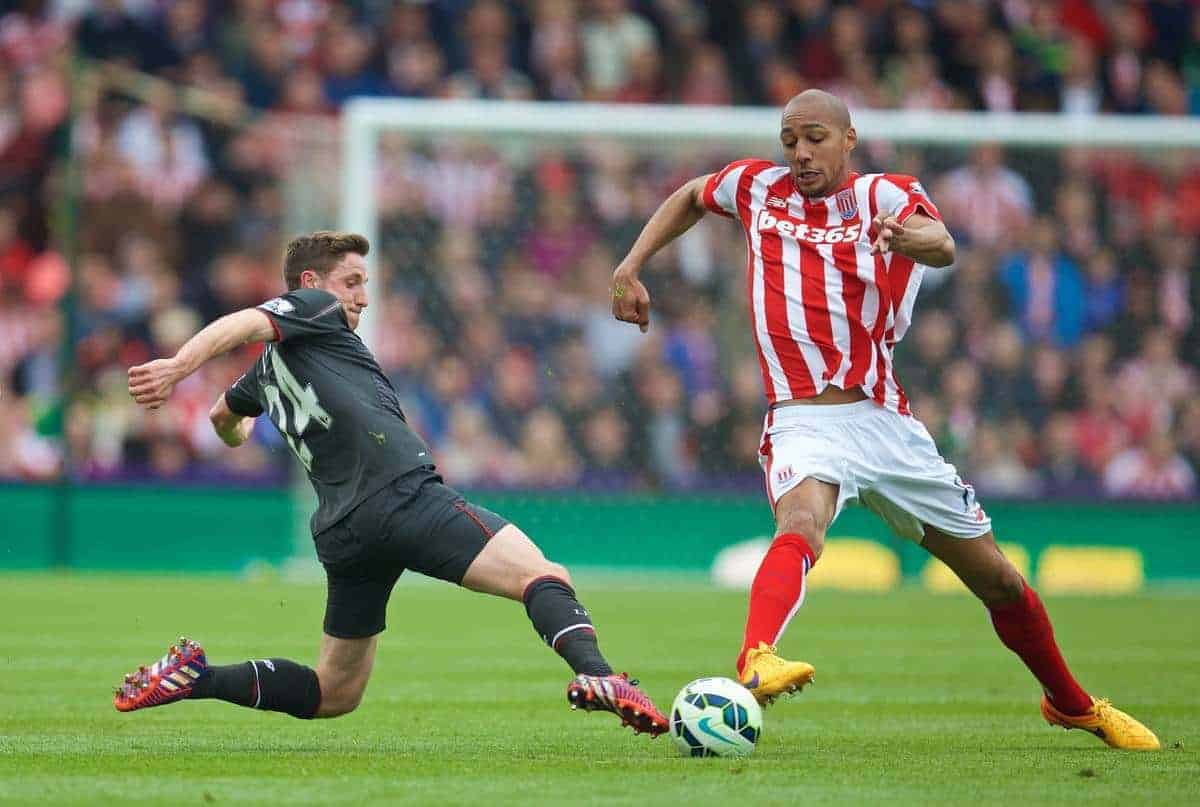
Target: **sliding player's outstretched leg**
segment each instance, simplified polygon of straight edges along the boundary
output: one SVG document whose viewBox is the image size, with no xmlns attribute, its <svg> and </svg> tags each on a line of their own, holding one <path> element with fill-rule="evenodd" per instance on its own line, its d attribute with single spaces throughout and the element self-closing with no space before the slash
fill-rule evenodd
<svg viewBox="0 0 1200 807">
<path fill-rule="evenodd" d="M 1112 706 L 1107 700 L 1094 698 L 1083 689 L 1071 673 L 1055 640 L 1053 628 L 1040 598 L 998 548 L 990 531 L 975 538 L 956 538 L 927 525 L 923 546 L 953 569 L 989 610 L 993 626 L 1002 643 L 1019 657 L 1043 687 L 1041 713 L 1048 723 L 1068 729 L 1082 729 L 1098 737 L 1111 747 L 1132 750 L 1155 750 L 1162 747 L 1153 732 L 1131 716 Z"/>
<path fill-rule="evenodd" d="M 550 574 L 536 578 L 525 587 L 522 598 L 531 622 L 541 638 L 570 665 L 577 677 L 567 685 L 567 698 L 571 708 L 589 711 L 608 711 L 620 716 L 622 725 L 631 726 L 636 733 L 647 732 L 656 737 L 668 729 L 667 719 L 627 673 L 615 674 L 601 653 L 589 613 L 579 602 L 569 581 L 565 568 L 559 567 Z"/>
<path fill-rule="evenodd" d="M 647 732 L 656 737 L 668 729 L 668 721 L 649 698 L 627 674 L 615 674 L 601 652 L 589 613 L 577 599 L 566 568 L 547 560 L 529 538 L 514 525 L 508 524 L 498 531 L 472 563 L 462 581 L 465 587 L 522 601 L 533 626 L 543 641 L 564 659 L 577 675 L 567 686 L 568 701 L 572 708 L 612 712 L 637 732 Z"/>
<path fill-rule="evenodd" d="M 215 699 L 262 710 L 283 712 L 302 719 L 314 718 L 321 704 L 321 691 L 315 670 L 286 659 L 258 659 L 231 665 L 217 666 L 209 664 L 201 644 L 182 636 L 159 661 L 126 675 L 114 695 L 114 708 L 123 712 L 164 705 L 186 699 Z"/>
</svg>

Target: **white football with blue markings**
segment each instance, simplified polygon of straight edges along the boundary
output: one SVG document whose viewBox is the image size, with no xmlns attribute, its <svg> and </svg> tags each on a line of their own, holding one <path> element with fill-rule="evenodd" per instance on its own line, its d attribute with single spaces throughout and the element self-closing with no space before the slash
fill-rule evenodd
<svg viewBox="0 0 1200 807">
<path fill-rule="evenodd" d="M 686 756 L 746 756 L 753 752 L 762 729 L 762 710 L 749 690 L 729 678 L 710 677 L 693 680 L 681 690 L 673 702 L 670 718 L 670 732 L 681 753 Z"/>
</svg>

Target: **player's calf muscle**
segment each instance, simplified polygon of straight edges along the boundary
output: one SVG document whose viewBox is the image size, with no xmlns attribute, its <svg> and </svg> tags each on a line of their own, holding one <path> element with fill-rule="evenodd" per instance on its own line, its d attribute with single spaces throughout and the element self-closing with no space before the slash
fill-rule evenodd
<svg viewBox="0 0 1200 807">
<path fill-rule="evenodd" d="M 350 669 L 325 659 L 318 662 L 316 672 L 320 690 L 320 704 L 315 716 L 319 718 L 337 717 L 353 711 L 361 704 L 370 676 L 372 666 L 352 665 Z"/>
<path fill-rule="evenodd" d="M 336 689 L 332 688 L 327 689 L 323 682 L 321 688 L 321 702 L 315 717 L 320 718 L 326 718 L 335 717 L 347 714 L 355 710 L 360 704 L 365 693 L 366 681 L 359 685 L 342 685 Z"/>
</svg>

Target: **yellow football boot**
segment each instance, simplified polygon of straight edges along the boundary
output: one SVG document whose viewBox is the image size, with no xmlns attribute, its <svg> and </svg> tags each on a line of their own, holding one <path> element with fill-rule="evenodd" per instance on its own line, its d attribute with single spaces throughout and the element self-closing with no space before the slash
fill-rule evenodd
<svg viewBox="0 0 1200 807">
<path fill-rule="evenodd" d="M 1136 719 L 1111 705 L 1108 700 L 1093 698 L 1093 704 L 1088 713 L 1080 716 L 1069 716 L 1056 709 L 1044 696 L 1041 703 L 1041 713 L 1049 724 L 1061 726 L 1067 729 L 1082 729 L 1095 735 L 1111 747 L 1129 750 L 1159 750 L 1161 745 L 1156 735 Z"/>
<path fill-rule="evenodd" d="M 802 687 L 812 682 L 815 674 L 813 666 L 803 662 L 790 662 L 778 656 L 775 648 L 761 641 L 758 647 L 747 651 L 743 667 L 739 674 L 739 680 L 742 685 L 749 689 L 759 703 L 765 705 L 772 703 L 778 695 L 799 692 Z"/>
</svg>

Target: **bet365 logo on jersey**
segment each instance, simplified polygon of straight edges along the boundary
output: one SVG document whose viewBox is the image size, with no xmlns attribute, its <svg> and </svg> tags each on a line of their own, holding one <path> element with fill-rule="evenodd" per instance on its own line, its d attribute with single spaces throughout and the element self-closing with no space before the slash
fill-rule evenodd
<svg viewBox="0 0 1200 807">
<path fill-rule="evenodd" d="M 815 227 L 784 217 L 778 216 L 765 209 L 758 212 L 755 222 L 755 229 L 760 232 L 771 232 L 784 237 L 807 241 L 814 244 L 825 243 L 831 244 L 857 241 L 861 233 L 861 224 L 837 227 Z"/>
</svg>

